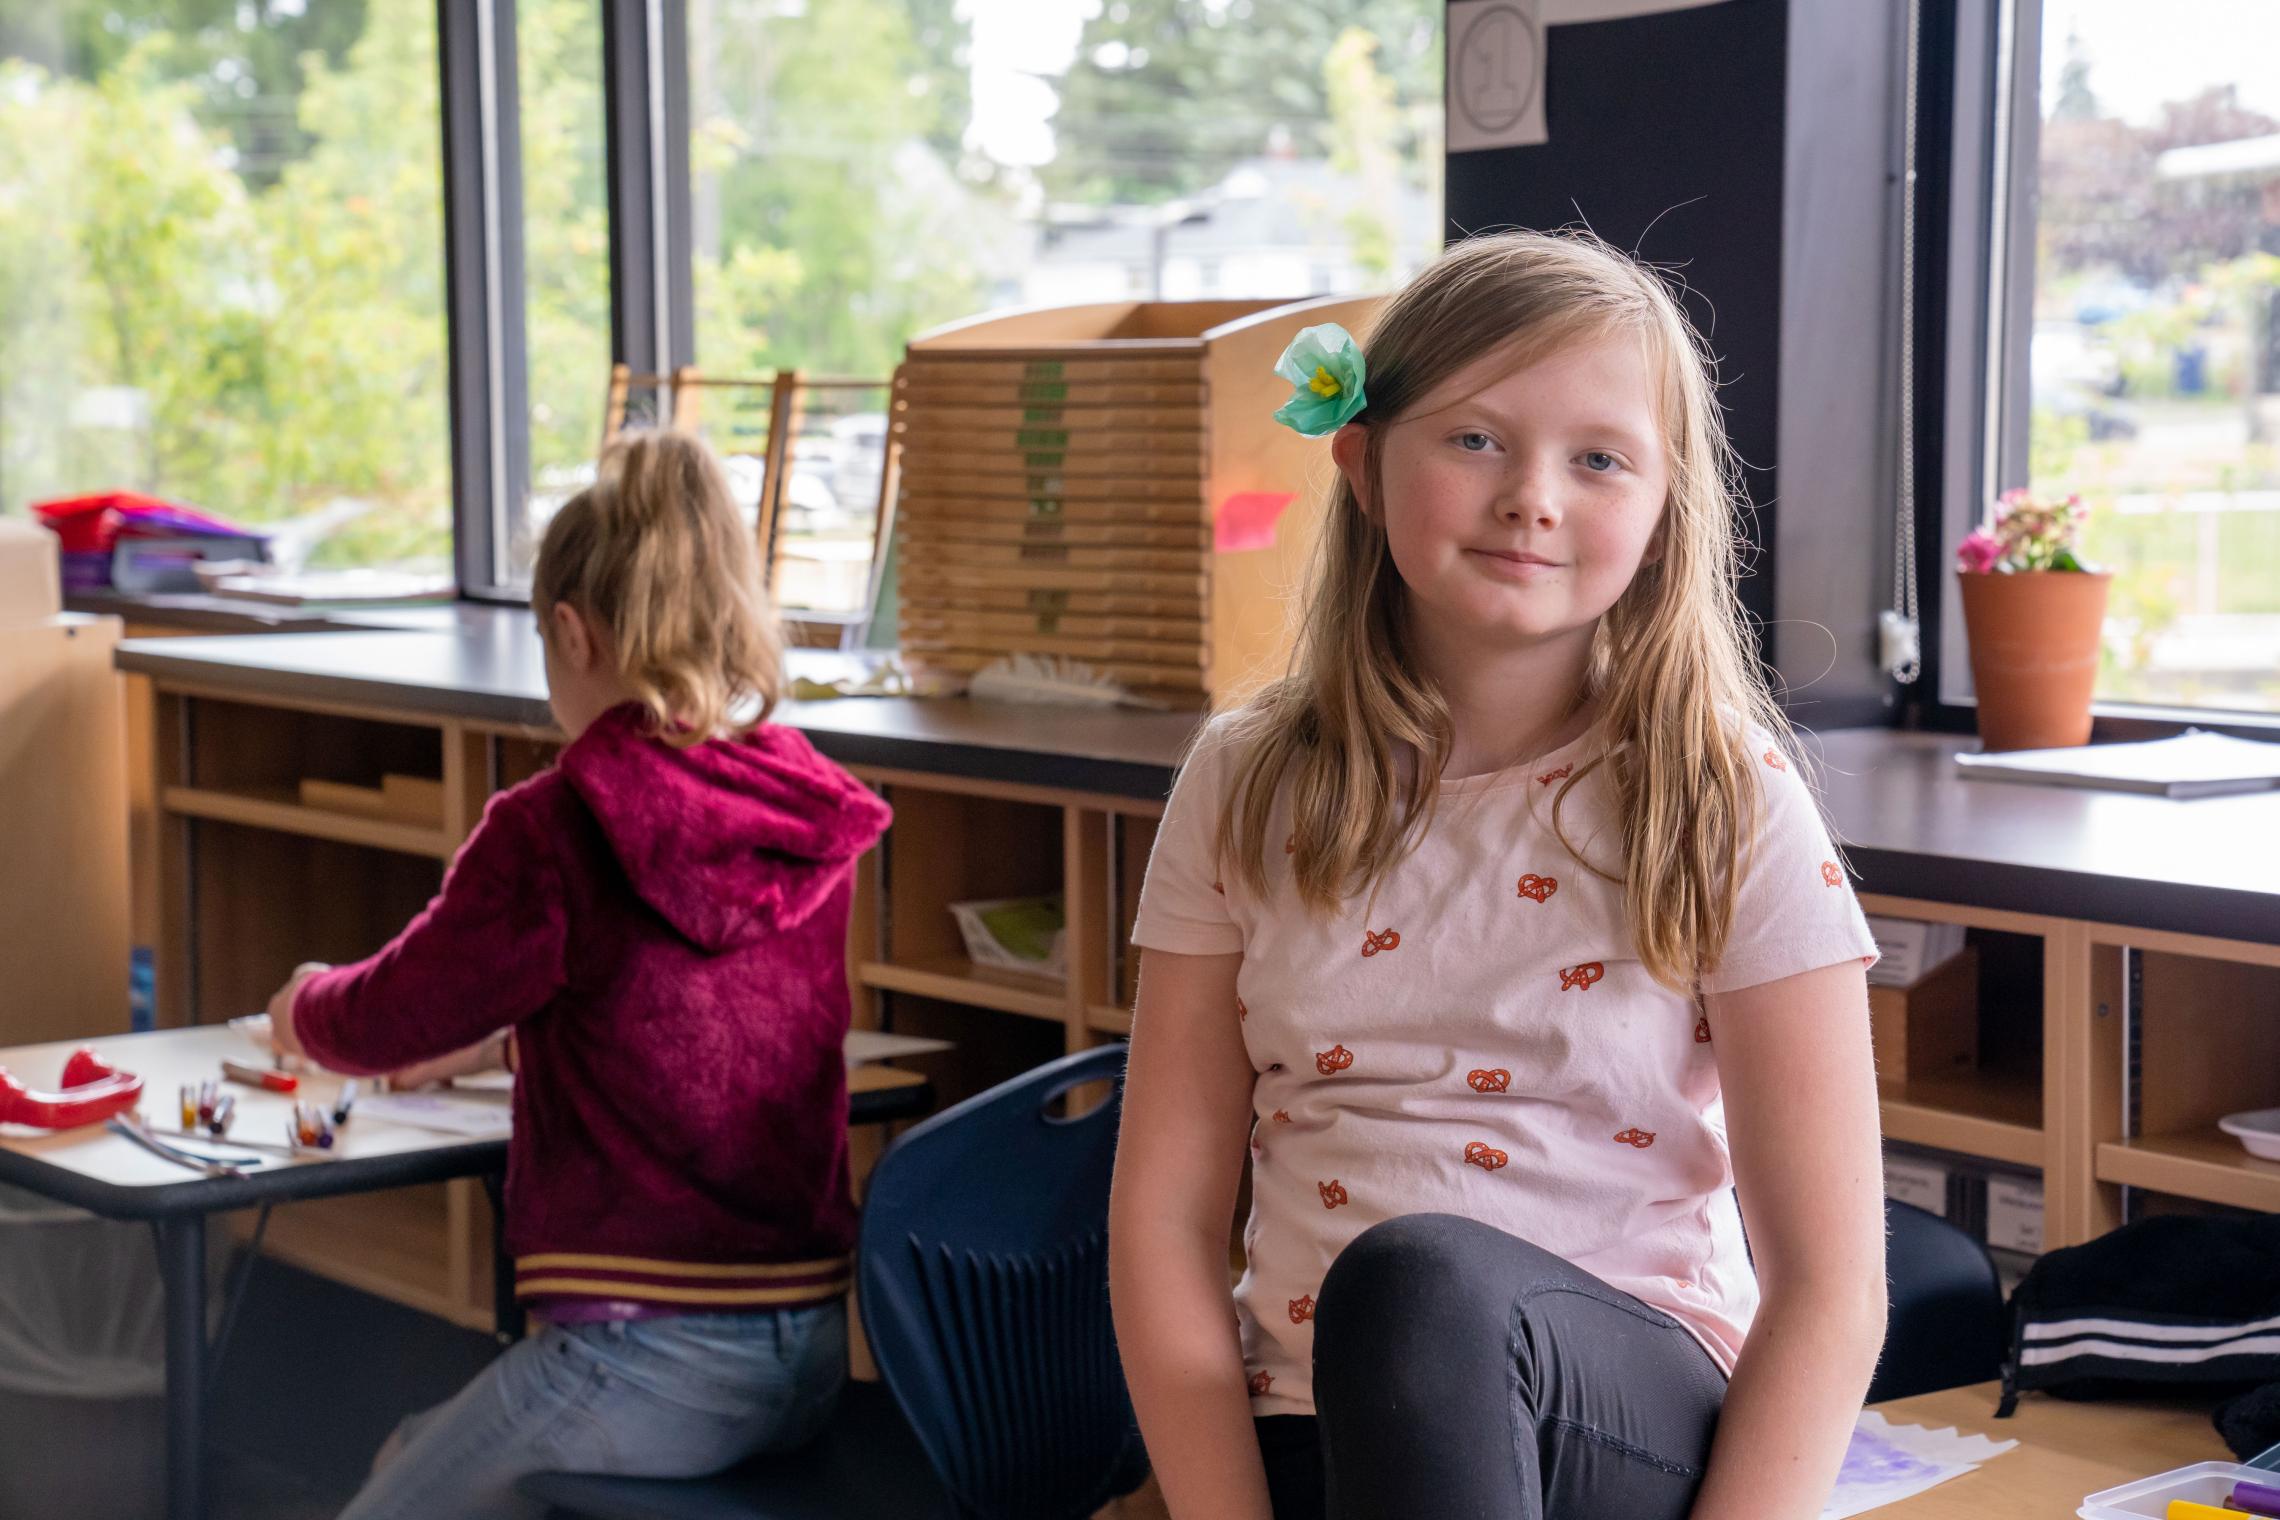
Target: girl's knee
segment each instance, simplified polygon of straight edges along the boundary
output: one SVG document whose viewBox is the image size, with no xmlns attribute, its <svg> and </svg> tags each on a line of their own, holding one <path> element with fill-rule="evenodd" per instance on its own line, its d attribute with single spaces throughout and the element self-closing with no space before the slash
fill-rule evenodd
<svg viewBox="0 0 2280 1520">
<path fill-rule="evenodd" d="M 1360 1233 L 1335 1259 L 1319 1292 L 1315 1319 L 1318 1355 L 1325 1341 L 1341 1341 L 1358 1332 L 1373 1341 L 1402 1338 L 1406 1330 L 1424 1331 L 1430 1323 L 1447 1318 L 1456 1300 L 1471 1300 L 1485 1289 L 1484 1268 L 1492 1261 L 1495 1241 L 1510 1245 L 1510 1237 L 1476 1221 L 1448 1214 L 1413 1214 L 1385 1221 Z"/>
</svg>

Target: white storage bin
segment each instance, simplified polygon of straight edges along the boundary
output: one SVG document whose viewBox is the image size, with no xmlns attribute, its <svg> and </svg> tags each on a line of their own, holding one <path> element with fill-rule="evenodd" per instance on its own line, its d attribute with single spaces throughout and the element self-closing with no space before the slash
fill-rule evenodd
<svg viewBox="0 0 2280 1520">
<path fill-rule="evenodd" d="M 2271 1485 L 2279 1473 L 2234 1463 L 2210 1461 L 2169 1471 L 2088 1496 L 2076 1513 L 2083 1520 L 2165 1520 L 2170 1501 L 2183 1500 L 2220 1508 L 2236 1483 L 2247 1481 Z"/>
</svg>

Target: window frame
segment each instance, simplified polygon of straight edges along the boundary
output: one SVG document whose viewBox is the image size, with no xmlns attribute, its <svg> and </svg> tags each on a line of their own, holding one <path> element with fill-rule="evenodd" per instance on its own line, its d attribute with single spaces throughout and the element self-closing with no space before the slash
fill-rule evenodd
<svg viewBox="0 0 2280 1520">
<path fill-rule="evenodd" d="M 1920 184 L 1945 185 L 1919 202 L 1919 250 L 1930 240 L 1947 251 L 1944 260 L 1923 260 L 1916 271 L 1919 309 L 1932 326 L 1919 332 L 1918 353 L 1938 356 L 1918 373 L 1918 416 L 1940 420 L 1933 438 L 1918 440 L 1918 480 L 1932 486 L 1920 499 L 1917 527 L 1923 665 L 1910 716 L 1923 729 L 1969 733 L 1977 728 L 1959 594 L 1952 568 L 1957 545 L 1981 520 L 1981 505 L 2002 488 L 2025 482 L 2031 414 L 2029 383 L 2039 151 L 2043 0 L 1948 0 L 1936 17 L 1925 7 L 1926 24 L 1953 28 L 1941 35 L 1952 67 L 1925 69 L 1919 115 L 1946 134 L 1943 142 L 1920 146 Z M 2259 739 L 2280 739 L 2280 714 L 2100 701 L 2093 702 L 2094 739 L 2150 737 L 2192 726 Z"/>
<path fill-rule="evenodd" d="M 528 499 L 531 479 L 515 0 L 437 0 L 442 96 L 454 564 L 460 600 L 525 606 L 529 590 L 506 560 L 513 506 Z M 686 24 L 683 0 L 589 0 L 601 10 L 612 362 L 664 374 L 693 354 L 693 290 L 687 260 L 689 213 L 686 95 L 669 84 L 686 66 Z"/>
</svg>

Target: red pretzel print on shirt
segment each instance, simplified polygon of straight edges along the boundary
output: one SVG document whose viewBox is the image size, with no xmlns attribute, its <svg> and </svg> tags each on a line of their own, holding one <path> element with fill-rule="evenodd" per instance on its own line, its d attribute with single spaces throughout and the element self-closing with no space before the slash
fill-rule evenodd
<svg viewBox="0 0 2280 1520">
<path fill-rule="evenodd" d="M 1763 755 L 1764 762 L 1770 767 L 1778 771 L 1785 771 L 1787 767 L 1786 761 L 1776 750 L 1769 748 Z"/>
<path fill-rule="evenodd" d="M 1540 784 L 1549 785 L 1554 782 L 1568 777 L 1574 771 L 1574 763 L 1571 762 L 1556 769 L 1541 774 L 1536 778 Z"/>
<path fill-rule="evenodd" d="M 1240 1020 L 1247 1019 L 1248 1010 L 1244 1000 L 1238 995 L 1236 999 L 1236 1009 Z"/>
<path fill-rule="evenodd" d="M 1710 1043 L 1712 1038 L 1710 1027 L 1706 1016 L 1699 1018 L 1694 1029 L 1694 1043 Z"/>
<path fill-rule="evenodd" d="M 1352 1066 L 1355 1056 L 1341 1044 L 1335 1044 L 1330 1050 L 1318 1052 L 1315 1059 L 1319 1075 L 1331 1076 Z"/>
<path fill-rule="evenodd" d="M 1318 1182 L 1318 1190 L 1325 1208 L 1330 1210 L 1350 1202 L 1349 1196 L 1339 1180 L 1334 1179 L 1327 1182 Z"/>
<path fill-rule="evenodd" d="M 1225 891 L 1223 882 L 1215 881 L 1212 888 L 1213 892 L 1224 895 Z"/>
<path fill-rule="evenodd" d="M 1837 865 L 1830 861 L 1825 861 L 1821 864 L 1820 873 L 1824 884 L 1832 888 L 1840 885 L 1842 881 L 1842 873 Z"/>
<path fill-rule="evenodd" d="M 1656 1137 L 1654 1133 L 1635 1128 L 1629 1128 L 1612 1137 L 1616 1142 L 1629 1145 L 1642 1150 L 1651 1146 L 1654 1142 Z"/>
<path fill-rule="evenodd" d="M 1518 896 L 1530 899 L 1541 905 L 1558 890 L 1557 878 L 1529 873 L 1520 877 L 1517 886 Z"/>
<path fill-rule="evenodd" d="M 1490 1172 L 1507 1166 L 1509 1160 L 1507 1152 L 1492 1147 L 1481 1141 L 1474 1141 L 1467 1144 L 1463 1156 L 1464 1162 Z"/>
<path fill-rule="evenodd" d="M 1296 836 L 1295 831 L 1286 837 L 1284 849 L 1286 855 L 1291 854 L 1295 852 L 1295 848 Z"/>
<path fill-rule="evenodd" d="M 1401 935 L 1391 927 L 1381 932 L 1372 932 L 1365 929 L 1365 945 L 1361 952 L 1362 956 L 1366 958 L 1376 955 L 1381 951 L 1390 951 L 1399 947 Z"/>
<path fill-rule="evenodd" d="M 1605 976 L 1603 963 L 1589 962 L 1570 968 L 1564 968 L 1560 970 L 1561 990 L 1587 990 Z"/>
<path fill-rule="evenodd" d="M 1303 1295 L 1288 1302 L 1288 1314 L 1293 1325 L 1301 1324 L 1313 1318 L 1315 1307 L 1315 1300 L 1309 1295 Z"/>
<path fill-rule="evenodd" d="M 1288 1124 L 1292 1122 L 1290 1117 L 1286 1110 L 1278 1109 L 1271 1115 L 1273 1122 L 1284 1124 Z"/>
<path fill-rule="evenodd" d="M 1511 1075 L 1507 1069 L 1474 1069 L 1468 1073 L 1467 1082 L 1474 1091 L 1485 1094 L 1507 1092 Z"/>
<path fill-rule="evenodd" d="M 1262 1370 L 1252 1375 L 1248 1384 L 1250 1393 L 1254 1396 L 1263 1396 L 1269 1392 L 1274 1380 L 1270 1373 Z"/>
</svg>

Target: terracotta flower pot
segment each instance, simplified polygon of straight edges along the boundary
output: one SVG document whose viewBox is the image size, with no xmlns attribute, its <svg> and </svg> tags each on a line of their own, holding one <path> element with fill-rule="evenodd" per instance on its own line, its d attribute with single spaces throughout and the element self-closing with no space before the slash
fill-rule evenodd
<svg viewBox="0 0 2280 1520">
<path fill-rule="evenodd" d="M 2087 743 L 2091 730 L 2091 701 L 2100 660 L 2101 634 L 2111 577 L 2107 572 L 2027 571 L 2008 573 L 1958 573 L 1976 697 L 1978 730 L 1989 751 L 2073 746 Z"/>
</svg>

